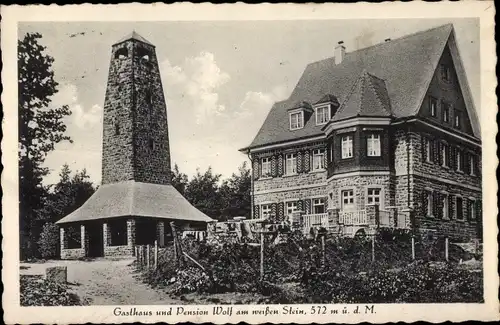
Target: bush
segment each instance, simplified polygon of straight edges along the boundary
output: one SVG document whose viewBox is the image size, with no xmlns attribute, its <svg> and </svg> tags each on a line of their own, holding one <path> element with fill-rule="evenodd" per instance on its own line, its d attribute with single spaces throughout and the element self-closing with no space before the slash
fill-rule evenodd
<svg viewBox="0 0 500 325">
<path fill-rule="evenodd" d="M 44 224 L 42 231 L 40 235 L 40 239 L 38 241 L 38 249 L 41 257 L 46 259 L 49 258 L 59 258 L 60 254 L 60 242 L 59 227 L 53 223 L 49 222 Z"/>
<path fill-rule="evenodd" d="M 71 306 L 84 305 L 76 294 L 68 292 L 66 285 L 61 284 L 45 280 L 40 276 L 20 275 L 20 302 L 21 306 Z"/>
</svg>

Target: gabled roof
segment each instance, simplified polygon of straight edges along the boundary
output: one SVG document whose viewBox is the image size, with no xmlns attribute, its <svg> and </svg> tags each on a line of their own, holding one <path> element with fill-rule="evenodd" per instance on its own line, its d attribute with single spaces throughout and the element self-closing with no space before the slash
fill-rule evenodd
<svg viewBox="0 0 500 325">
<path fill-rule="evenodd" d="M 346 99 L 339 108 L 334 116 L 333 115 L 332 121 L 337 121 L 357 116 L 370 117 L 374 116 L 381 117 L 391 117 L 391 110 L 390 101 L 384 81 L 370 74 L 365 69 L 354 84 Z"/>
<path fill-rule="evenodd" d="M 143 37 L 134 31 L 124 37 L 117 42 L 116 41 L 115 45 L 132 39 L 135 40 L 140 41 L 149 45 L 155 46 Z"/>
<path fill-rule="evenodd" d="M 164 219 L 181 220 L 191 222 L 209 222 L 213 220 L 193 206 L 171 185 L 162 185 L 130 181 L 102 185 L 97 190 L 81 207 L 55 223 L 59 224 L 111 218 L 127 216 L 160 218 Z"/>
<path fill-rule="evenodd" d="M 309 64 L 306 68 L 294 90 L 288 99 L 274 104 L 261 128 L 248 148 L 258 147 L 264 145 L 323 135 L 322 127 L 315 124 L 313 119 L 308 120 L 303 128 L 298 130 L 290 131 L 287 111 L 295 102 L 304 101 L 315 103 L 322 99 L 326 94 L 334 94 L 340 103 L 344 103 L 351 92 L 354 84 L 365 69 L 372 76 L 369 82 L 375 89 L 371 95 L 376 94 L 380 101 L 380 105 L 390 107 L 390 111 L 395 118 L 416 116 L 440 58 L 454 28 L 449 24 L 438 27 L 420 32 L 351 52 L 347 52 L 342 62 L 336 66 L 334 57 Z"/>
</svg>

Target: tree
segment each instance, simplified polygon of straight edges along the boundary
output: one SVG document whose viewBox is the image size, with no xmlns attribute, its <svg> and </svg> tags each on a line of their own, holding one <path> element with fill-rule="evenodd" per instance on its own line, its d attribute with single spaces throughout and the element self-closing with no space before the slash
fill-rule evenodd
<svg viewBox="0 0 500 325">
<path fill-rule="evenodd" d="M 202 175 L 198 169 L 196 174 L 186 187 L 185 192 L 185 198 L 194 206 L 209 216 L 216 219 L 220 219 L 221 215 L 222 197 L 219 187 L 219 183 L 221 176 L 220 174 L 214 174 L 210 166 L 205 173 Z"/>
<path fill-rule="evenodd" d="M 221 191 L 223 198 L 222 214 L 227 218 L 232 218 L 238 216 L 250 217 L 251 213 L 251 206 L 250 202 L 251 198 L 251 172 L 245 161 L 238 169 L 238 174 L 233 173 L 231 178 L 223 182 L 221 186 Z"/>
<path fill-rule="evenodd" d="M 183 196 L 185 192 L 185 190 L 189 182 L 188 177 L 186 174 L 180 172 L 177 164 L 175 164 L 174 167 L 173 171 L 171 173 L 172 176 L 171 183 Z"/>
<path fill-rule="evenodd" d="M 58 84 L 54 79 L 54 74 L 52 67 L 54 59 L 44 52 L 46 48 L 37 42 L 42 36 L 37 33 L 28 33 L 22 40 L 18 41 L 18 114 L 19 162 L 20 236 L 21 258 L 31 257 L 36 251 L 34 246 L 42 225 L 39 221 L 41 209 L 47 193 L 47 188 L 42 185 L 42 178 L 50 172 L 42 165 L 48 153 L 54 149 L 55 144 L 65 140 L 72 141 L 65 133 L 66 129 L 63 118 L 72 114 L 67 105 L 55 108 L 50 105 L 52 96 L 57 93 Z"/>
</svg>

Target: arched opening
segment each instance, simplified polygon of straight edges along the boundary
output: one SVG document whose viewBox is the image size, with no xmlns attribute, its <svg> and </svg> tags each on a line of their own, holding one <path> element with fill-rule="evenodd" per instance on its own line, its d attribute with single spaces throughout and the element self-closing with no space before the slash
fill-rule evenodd
<svg viewBox="0 0 500 325">
<path fill-rule="evenodd" d="M 128 57 L 128 51 L 126 47 L 123 47 L 119 49 L 115 52 L 115 59 L 124 59 Z"/>
</svg>

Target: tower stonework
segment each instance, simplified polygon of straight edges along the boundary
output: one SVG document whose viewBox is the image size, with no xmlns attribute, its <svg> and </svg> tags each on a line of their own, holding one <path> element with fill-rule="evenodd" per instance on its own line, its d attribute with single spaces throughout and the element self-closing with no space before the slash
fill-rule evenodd
<svg viewBox="0 0 500 325">
<path fill-rule="evenodd" d="M 134 32 L 112 46 L 111 58 L 107 85 L 104 105 L 103 124 L 102 185 L 132 180 L 139 182 L 159 184 L 170 184 L 170 156 L 166 104 L 162 87 L 159 68 L 154 46 L 138 34 Z"/>
</svg>

